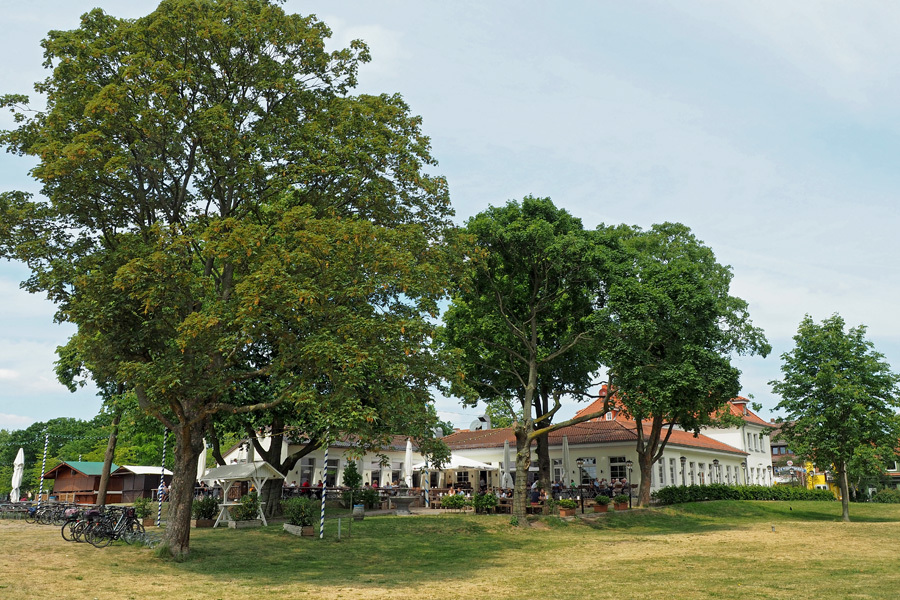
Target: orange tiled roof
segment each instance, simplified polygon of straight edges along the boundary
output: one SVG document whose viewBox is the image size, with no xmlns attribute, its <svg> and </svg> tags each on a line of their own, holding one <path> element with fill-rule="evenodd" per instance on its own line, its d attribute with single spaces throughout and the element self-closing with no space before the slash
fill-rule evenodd
<svg viewBox="0 0 900 600">
<path fill-rule="evenodd" d="M 633 421 L 607 421 L 588 421 L 554 431 L 549 436 L 550 446 L 561 446 L 563 437 L 568 437 L 569 444 L 596 444 L 630 442 L 637 442 L 636 428 Z M 483 448 L 501 448 L 505 441 L 509 441 L 511 446 L 515 447 L 515 436 L 512 428 L 477 431 L 461 430 L 443 438 L 451 450 Z M 748 453 L 703 435 L 695 436 L 691 433 L 674 429 L 669 440 L 669 445 L 699 448 L 743 455 Z"/>
<path fill-rule="evenodd" d="M 740 396 L 727 402 L 727 408 L 732 415 L 739 417 L 748 422 L 767 427 L 774 427 L 774 424 L 767 422 L 751 411 L 747 406 L 749 400 Z M 596 400 L 576 413 L 576 417 L 602 410 L 604 406 L 607 387 L 604 385 L 601 389 Z M 615 410 L 614 414 L 616 420 L 633 421 Z M 615 409 L 617 403 L 614 395 L 610 402 L 611 407 Z"/>
</svg>

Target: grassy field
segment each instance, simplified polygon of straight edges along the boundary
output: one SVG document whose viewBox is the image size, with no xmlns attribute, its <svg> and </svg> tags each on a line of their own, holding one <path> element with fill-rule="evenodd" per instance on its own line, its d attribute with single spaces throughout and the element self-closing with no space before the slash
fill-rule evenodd
<svg viewBox="0 0 900 600">
<path fill-rule="evenodd" d="M 508 526 L 508 517 L 447 514 L 409 517 L 370 517 L 353 524 L 352 537 L 347 537 L 347 520 L 342 521 L 342 539 L 337 541 L 337 521 L 328 521 L 325 540 L 293 537 L 276 526 L 247 530 L 194 530 L 191 559 L 178 563 L 157 558 L 154 551 L 117 544 L 104 549 L 63 541 L 56 527 L 29 525 L 21 521 L 0 521 L 0 598 L 192 599 L 301 598 L 517 599 L 536 598 L 695 599 L 718 598 L 751 599 L 900 598 L 900 578 L 896 542 L 900 535 L 900 506 L 869 504 L 851 505 L 852 524 L 841 523 L 839 503 L 720 502 L 605 515 L 598 519 L 566 523 L 549 517 L 526 531 Z"/>
</svg>

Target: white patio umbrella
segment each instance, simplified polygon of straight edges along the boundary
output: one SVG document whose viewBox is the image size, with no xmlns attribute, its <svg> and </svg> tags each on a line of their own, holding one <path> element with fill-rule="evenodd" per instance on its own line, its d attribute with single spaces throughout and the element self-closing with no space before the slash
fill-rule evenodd
<svg viewBox="0 0 900 600">
<path fill-rule="evenodd" d="M 509 440 L 504 440 L 504 465 L 500 487 L 508 489 L 513 487 L 514 483 L 512 478 L 510 461 L 511 463 Z"/>
<path fill-rule="evenodd" d="M 12 480 L 11 481 L 11 485 L 12 489 L 10 495 L 10 500 L 17 503 L 21 497 L 20 486 L 23 478 L 24 466 L 24 452 L 22 448 L 20 448 L 14 460 Z"/>
<path fill-rule="evenodd" d="M 404 466 L 404 477 L 407 488 L 412 488 L 413 479 L 412 468 L 412 444 L 410 439 L 408 437 L 407 441 Z"/>
<path fill-rule="evenodd" d="M 562 457 L 564 474 L 562 484 L 567 487 L 570 481 L 571 477 L 570 473 L 571 469 L 571 464 L 569 446 L 567 436 L 563 436 L 562 446 L 563 458 Z"/>
</svg>

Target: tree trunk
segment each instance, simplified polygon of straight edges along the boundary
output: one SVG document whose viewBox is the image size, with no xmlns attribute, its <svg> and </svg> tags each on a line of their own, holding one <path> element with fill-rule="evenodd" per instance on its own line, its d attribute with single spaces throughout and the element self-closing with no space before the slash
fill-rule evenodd
<svg viewBox="0 0 900 600">
<path fill-rule="evenodd" d="M 112 463 L 117 442 L 118 427 L 121 419 L 121 412 L 117 411 L 112 422 L 112 429 L 110 434 L 107 448 L 104 457 L 104 461 L 98 490 L 97 505 L 105 505 L 108 485 Z"/>
<path fill-rule="evenodd" d="M 165 533 L 165 541 L 172 556 L 176 558 L 183 558 L 189 554 L 191 509 L 199 455 L 204 449 L 203 437 L 206 427 L 194 424 L 180 425 L 173 430 L 176 440 L 174 472 L 169 501 L 169 509 Z"/>
<path fill-rule="evenodd" d="M 839 468 L 839 482 L 841 491 L 842 511 L 842 520 L 845 522 L 850 522 L 849 511 L 849 490 L 847 470 L 847 463 L 842 463 Z"/>
<path fill-rule="evenodd" d="M 520 527 L 527 527 L 527 507 L 531 501 L 528 495 L 528 474 L 531 464 L 530 444 L 528 440 L 528 433 L 524 426 L 517 425 L 515 429 L 516 441 L 516 471 L 513 506 L 513 515 L 518 521 Z"/>
<path fill-rule="evenodd" d="M 539 473 L 539 478 L 543 486 L 543 490 L 551 490 L 552 481 L 551 478 L 551 463 L 549 455 L 549 442 L 548 435 L 542 435 L 535 438 L 536 444 L 536 450 Z M 564 484 L 569 483 L 564 481 Z"/>
<path fill-rule="evenodd" d="M 650 502 L 650 492 L 653 466 L 652 457 L 652 453 L 646 451 L 638 454 L 638 463 L 641 480 L 640 481 L 637 501 L 639 506 L 649 506 Z M 629 484 L 633 483 L 629 481 Z"/>
<path fill-rule="evenodd" d="M 543 489 L 548 491 L 552 489 L 551 461 L 549 451 L 549 433 L 536 438 L 536 450 L 539 473 L 539 479 L 543 485 Z M 542 385 L 539 393 L 535 395 L 535 400 L 534 405 L 536 418 L 542 417 L 549 412 L 549 401 L 550 393 L 546 386 Z M 551 424 L 552 418 L 541 421 L 541 428 L 545 427 Z M 567 486 L 569 482 L 564 480 L 569 475 L 566 474 L 562 483 Z"/>
<path fill-rule="evenodd" d="M 281 505 L 281 500 L 283 488 L 283 481 L 279 479 L 270 479 L 265 482 L 259 496 L 260 502 L 264 502 L 263 509 L 265 515 L 267 519 L 275 517 L 281 516 L 282 512 Z"/>
</svg>

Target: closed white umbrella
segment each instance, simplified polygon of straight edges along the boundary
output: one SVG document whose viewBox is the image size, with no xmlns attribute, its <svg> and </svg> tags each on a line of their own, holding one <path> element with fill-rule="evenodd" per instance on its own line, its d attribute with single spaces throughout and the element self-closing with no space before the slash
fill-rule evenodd
<svg viewBox="0 0 900 600">
<path fill-rule="evenodd" d="M 407 441 L 404 468 L 404 475 L 406 486 L 409 488 L 413 487 L 412 451 L 412 446 L 411 441 L 408 437 Z"/>
<path fill-rule="evenodd" d="M 563 486 L 567 487 L 571 478 L 570 470 L 571 472 L 571 464 L 568 440 L 567 436 L 563 436 L 562 446 L 563 458 L 562 457 L 563 465 L 564 477 L 562 482 Z"/>
<path fill-rule="evenodd" d="M 11 483 L 12 490 L 10 496 L 10 501 L 18 502 L 21 497 L 20 486 L 23 478 L 24 466 L 24 450 L 20 448 L 14 460 L 13 473 Z"/>
<path fill-rule="evenodd" d="M 206 441 L 204 438 L 203 443 L 204 447 L 198 458 L 197 473 L 196 481 L 201 481 L 204 477 L 206 473 L 207 452 Z"/>
<path fill-rule="evenodd" d="M 514 486 L 511 473 L 511 458 L 509 440 L 504 440 L 504 466 L 501 487 L 508 489 Z"/>
</svg>

